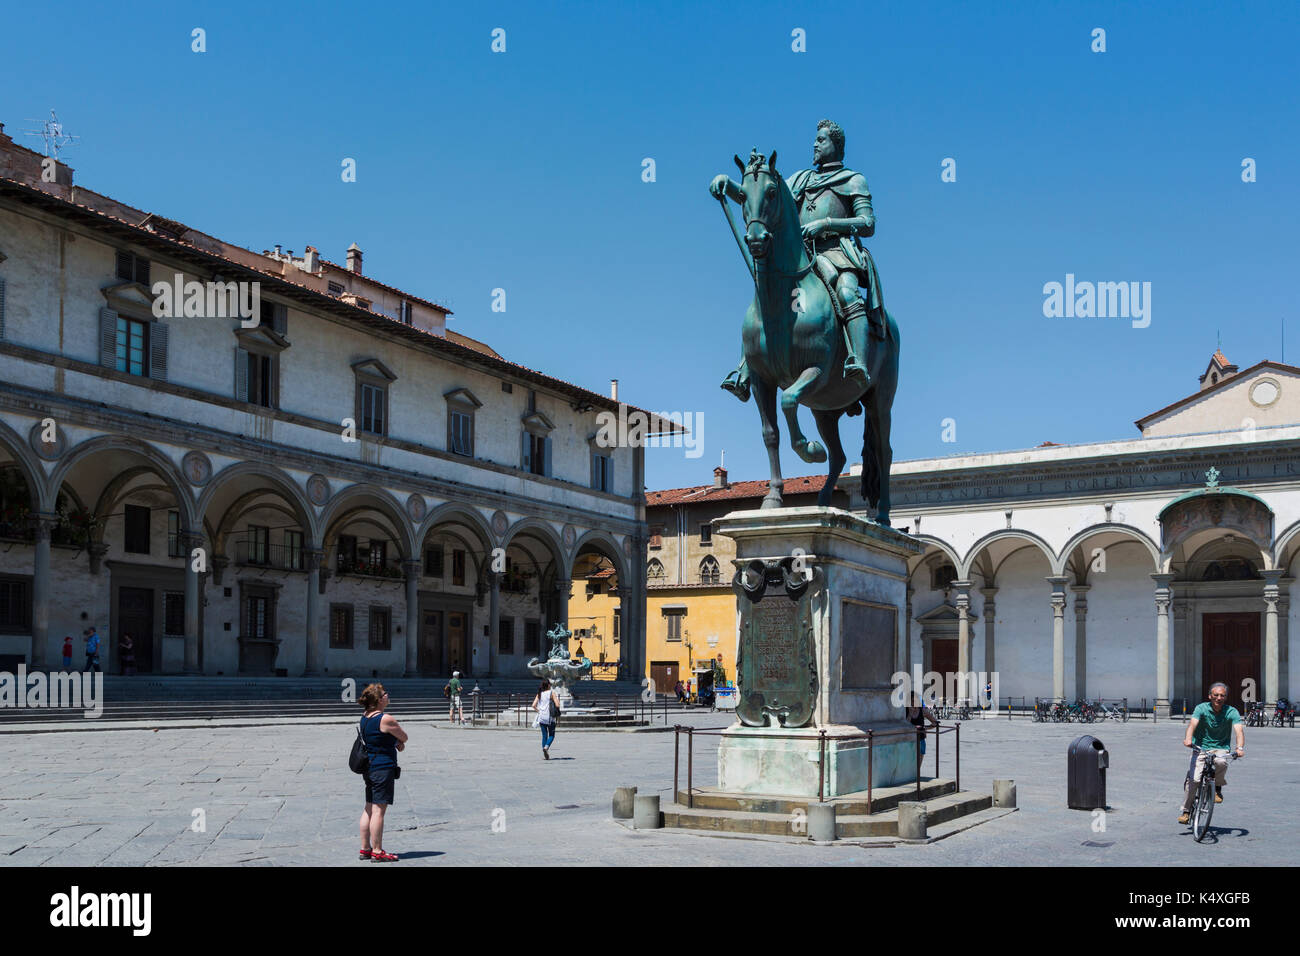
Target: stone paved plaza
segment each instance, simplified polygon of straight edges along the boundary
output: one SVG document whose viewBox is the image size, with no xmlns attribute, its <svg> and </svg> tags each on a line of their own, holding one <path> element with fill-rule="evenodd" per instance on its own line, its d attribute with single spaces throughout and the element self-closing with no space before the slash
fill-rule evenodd
<svg viewBox="0 0 1300 956">
<path fill-rule="evenodd" d="M 974 720 L 962 726 L 962 783 L 987 792 L 995 775 L 1016 779 L 1020 810 L 929 845 L 867 848 L 624 829 L 609 818 L 612 791 L 628 783 L 670 798 L 673 734 L 559 731 L 551 762 L 543 762 L 534 732 L 457 728 L 416 718 L 403 722 L 411 734 L 384 844 L 408 865 L 606 864 L 877 865 L 1288 865 L 1300 858 L 1300 831 L 1280 795 L 1300 782 L 1300 730 L 1266 728 L 1247 731 L 1247 759 L 1231 766 L 1225 803 L 1214 814 L 1215 837 L 1198 846 L 1175 820 L 1186 758 L 1180 722 L 1038 726 L 1024 719 Z M 68 865 L 373 865 L 355 862 L 363 784 L 345 768 L 353 723 L 270 723 L 255 727 L 187 728 L 0 734 L 0 862 L 7 866 Z M 1111 751 L 1105 832 L 1094 832 L 1091 813 L 1065 810 L 1065 752 L 1079 733 L 1094 733 Z M 697 782 L 712 783 L 717 737 L 697 737 Z M 684 719 L 700 727 L 724 726 L 722 715 L 698 714 Z M 206 832 L 193 832 L 194 810 L 203 810 Z"/>
</svg>

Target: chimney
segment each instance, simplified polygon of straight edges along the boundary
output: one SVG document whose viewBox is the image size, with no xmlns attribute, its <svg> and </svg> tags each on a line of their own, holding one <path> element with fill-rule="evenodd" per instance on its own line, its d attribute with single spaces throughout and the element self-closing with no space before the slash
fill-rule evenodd
<svg viewBox="0 0 1300 956">
<path fill-rule="evenodd" d="M 319 256 L 318 251 L 315 247 L 308 245 L 305 252 L 302 267 L 307 273 L 314 274 L 319 270 Z"/>
<path fill-rule="evenodd" d="M 358 275 L 362 275 L 362 252 L 355 242 L 348 247 L 346 258 L 346 266 L 348 270 Z"/>
<path fill-rule="evenodd" d="M 274 256 L 278 261 L 281 257 L 281 244 L 276 244 L 274 248 Z"/>
<path fill-rule="evenodd" d="M 613 401 L 618 401 L 618 379 L 610 379 L 610 396 Z"/>
<path fill-rule="evenodd" d="M 718 466 L 713 470 L 714 478 L 714 488 L 729 488 L 728 478 L 728 474 L 725 468 Z"/>
</svg>

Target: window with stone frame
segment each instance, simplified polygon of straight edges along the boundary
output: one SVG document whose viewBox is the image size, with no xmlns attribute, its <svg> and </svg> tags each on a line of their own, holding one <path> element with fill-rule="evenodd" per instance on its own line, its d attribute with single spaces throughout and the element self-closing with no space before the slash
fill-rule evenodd
<svg viewBox="0 0 1300 956">
<path fill-rule="evenodd" d="M 369 610 L 369 622 L 368 627 L 369 633 L 368 646 L 369 650 L 391 650 L 391 612 L 387 606 L 371 606 Z"/>
<path fill-rule="evenodd" d="M 459 549 L 453 549 L 452 554 L 452 582 L 454 586 L 464 586 L 466 575 L 466 551 Z"/>
<path fill-rule="evenodd" d="M 685 611 L 681 609 L 663 609 L 663 615 L 667 632 L 666 640 L 672 642 L 680 642 L 683 638 L 683 623 L 685 615 Z"/>
<path fill-rule="evenodd" d="M 334 649 L 351 649 L 353 645 L 353 607 L 349 604 L 331 604 L 330 613 L 329 646 Z"/>
<path fill-rule="evenodd" d="M 665 570 L 661 561 L 656 558 L 651 558 L 647 565 L 647 579 L 650 584 L 663 583 L 665 576 Z"/>
<path fill-rule="evenodd" d="M 543 412 L 531 410 L 524 414 L 521 420 L 523 428 L 521 436 L 521 468 L 526 472 L 540 476 L 548 476 L 552 475 L 551 460 L 551 433 L 554 429 L 554 424 Z M 530 397 L 536 393 L 530 392 Z"/>
<path fill-rule="evenodd" d="M 125 505 L 124 510 L 124 551 L 128 553 L 149 555 L 150 551 L 150 510 L 147 506 Z"/>
<path fill-rule="evenodd" d="M 130 252 L 120 249 L 116 253 L 116 278 L 128 282 L 135 282 L 145 286 L 151 286 L 150 279 L 151 265 L 149 260 Z"/>
<path fill-rule="evenodd" d="M 183 592 L 165 592 L 163 598 L 164 634 L 170 636 L 185 636 L 185 608 Z"/>
<path fill-rule="evenodd" d="M 536 654 L 540 653 L 540 621 L 533 619 L 529 619 L 525 621 L 524 633 L 523 652 L 526 654 Z"/>
<path fill-rule="evenodd" d="M 444 553 L 443 548 L 440 544 L 426 549 L 424 559 L 424 576 L 438 579 L 442 579 L 445 573 L 444 564 Z"/>
<path fill-rule="evenodd" d="M 285 568 L 289 570 L 305 570 L 304 534 L 300 531 L 287 529 L 284 533 Z"/>
<path fill-rule="evenodd" d="M 32 587 L 30 578 L 11 575 L 0 575 L 0 633 L 21 634 L 30 633 L 32 608 L 31 593 Z"/>
<path fill-rule="evenodd" d="M 707 555 L 701 562 L 699 567 L 700 579 L 701 584 L 715 585 L 719 583 L 720 577 L 720 568 L 716 559 L 711 555 Z"/>
<path fill-rule="evenodd" d="M 498 647 L 498 653 L 503 654 L 514 654 L 514 622 L 513 618 L 507 617 L 500 617 L 499 622 Z"/>
<path fill-rule="evenodd" d="M 649 532 L 649 539 L 648 548 L 652 550 L 662 549 L 662 539 L 664 528 L 662 524 L 650 525 Z"/>
<path fill-rule="evenodd" d="M 707 547 L 712 545 L 712 522 L 702 522 L 699 526 L 699 545 Z"/>
<path fill-rule="evenodd" d="M 473 458 L 475 453 L 475 412 L 483 405 L 470 390 L 461 386 L 443 394 L 447 404 L 447 429 L 446 448 L 451 453 Z"/>
<path fill-rule="evenodd" d="M 354 418 L 359 432 L 382 437 L 390 434 L 392 425 L 390 407 L 390 386 L 396 379 L 396 375 L 383 363 L 376 359 L 368 359 L 353 364 L 355 387 Z"/>
<path fill-rule="evenodd" d="M 118 285 L 101 290 L 108 304 L 99 310 L 99 363 L 101 367 L 125 374 L 163 381 L 167 380 L 169 327 L 153 314 L 151 294 L 134 285 Z"/>
<path fill-rule="evenodd" d="M 957 578 L 957 572 L 954 566 L 949 563 L 943 563 L 933 569 L 932 574 L 932 590 L 948 590 Z"/>
</svg>

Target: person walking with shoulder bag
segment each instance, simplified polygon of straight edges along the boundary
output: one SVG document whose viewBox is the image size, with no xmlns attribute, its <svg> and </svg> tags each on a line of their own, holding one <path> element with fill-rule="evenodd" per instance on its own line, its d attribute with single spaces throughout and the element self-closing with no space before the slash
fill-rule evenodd
<svg viewBox="0 0 1300 956">
<path fill-rule="evenodd" d="M 544 759 L 549 760 L 549 748 L 553 742 L 555 736 L 556 722 L 560 713 L 560 703 L 558 697 L 550 688 L 550 682 L 544 678 L 532 705 L 537 714 L 533 725 L 540 727 L 542 736 L 542 750 Z"/>
<path fill-rule="evenodd" d="M 385 812 L 394 803 L 395 783 L 400 774 L 396 756 L 409 738 L 396 719 L 383 710 L 391 700 L 381 684 L 370 684 L 361 694 L 359 700 L 365 711 L 359 726 L 359 734 L 369 763 L 364 770 L 365 788 L 365 807 L 360 818 L 361 859 L 377 862 L 394 862 L 399 856 L 384 852 L 382 847 Z"/>
</svg>

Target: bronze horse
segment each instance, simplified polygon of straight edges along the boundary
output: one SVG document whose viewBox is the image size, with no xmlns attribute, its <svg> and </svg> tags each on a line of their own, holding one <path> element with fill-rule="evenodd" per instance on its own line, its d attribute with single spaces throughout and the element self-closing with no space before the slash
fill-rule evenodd
<svg viewBox="0 0 1300 956">
<path fill-rule="evenodd" d="M 885 310 L 885 338 L 870 338 L 867 361 L 871 384 L 864 390 L 842 374 L 847 353 L 843 330 L 834 310 L 830 292 L 813 267 L 813 258 L 803 238 L 795 201 L 783 177 L 776 172 L 776 152 L 766 159 L 755 153 L 748 165 L 734 157 L 742 175 L 744 242 L 752 259 L 755 294 L 742 324 L 742 349 L 749 368 L 751 388 L 759 411 L 770 464 L 770 487 L 761 507 L 774 508 L 782 506 L 783 479 L 781 474 L 776 399 L 778 388 L 793 450 L 806 462 L 829 461 L 828 478 L 817 503 L 827 507 L 846 459 L 839 434 L 839 417 L 864 412 L 861 494 L 876 510 L 875 521 L 888 525 L 890 507 L 889 478 L 892 456 L 890 441 L 891 416 L 899 369 L 899 332 L 894 318 Z M 798 422 L 798 405 L 807 405 L 812 411 L 822 443 L 806 438 Z"/>
</svg>

